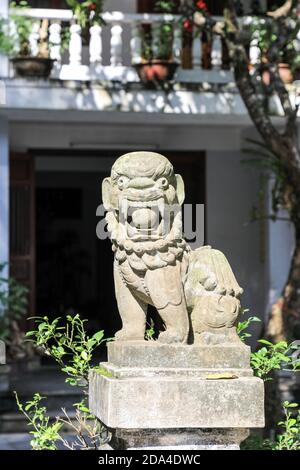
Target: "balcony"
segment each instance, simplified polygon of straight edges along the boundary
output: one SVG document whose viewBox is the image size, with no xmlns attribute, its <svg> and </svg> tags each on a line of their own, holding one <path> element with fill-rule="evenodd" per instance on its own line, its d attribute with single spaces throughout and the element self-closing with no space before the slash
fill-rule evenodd
<svg viewBox="0 0 300 470">
<path fill-rule="evenodd" d="M 19 13 L 33 20 L 30 42 L 31 51 L 37 51 L 40 31 L 43 20 L 47 20 L 48 36 L 48 45 L 51 58 L 56 60 L 49 80 L 25 80 L 16 77 L 11 66 L 8 79 L 4 80 L 0 94 L 2 98 L 2 106 L 11 109 L 85 110 L 138 112 L 167 114 L 202 115 L 229 115 L 239 118 L 247 115 L 245 108 L 235 86 L 232 71 L 229 66 L 225 48 L 219 35 L 215 35 L 209 43 L 202 35 L 190 39 L 188 45 L 184 43 L 180 18 L 176 15 L 146 14 L 125 14 L 121 12 L 107 12 L 103 14 L 104 26 L 94 25 L 87 31 L 82 31 L 71 10 L 39 9 L 27 9 Z M 163 22 L 171 23 L 173 30 L 172 54 L 179 66 L 170 87 L 166 89 L 147 90 L 141 82 L 134 66 L 142 61 L 143 43 L 141 32 L 146 26 L 151 32 L 151 42 L 156 40 L 157 25 Z M 255 63 L 260 55 L 255 38 L 249 45 L 250 62 Z M 62 44 L 67 30 L 68 46 L 62 51 Z M 245 17 L 239 20 L 247 24 L 252 21 L 252 17 Z M 280 114 L 280 106 L 274 101 L 273 110 Z"/>
<path fill-rule="evenodd" d="M 32 34 L 30 40 L 31 50 L 37 50 L 40 29 L 42 20 L 49 20 L 48 36 L 49 40 L 50 57 L 56 61 L 55 69 L 51 77 L 63 80 L 99 81 L 140 82 L 132 65 L 140 63 L 142 59 L 142 45 L 141 26 L 149 25 L 151 29 L 152 41 L 156 40 L 155 34 L 157 30 L 156 25 L 166 22 L 173 26 L 173 58 L 182 65 L 177 72 L 176 81 L 180 83 L 227 83 L 232 81 L 232 74 L 222 62 L 222 45 L 220 37 L 215 36 L 206 53 L 204 60 L 207 65 L 206 70 L 202 67 L 202 51 L 205 47 L 200 37 L 193 40 L 185 50 L 185 64 L 182 63 L 183 56 L 182 29 L 179 25 L 180 16 L 174 15 L 150 14 L 125 14 L 121 12 L 107 12 L 102 15 L 106 26 L 101 27 L 97 25 L 91 27 L 88 34 L 82 34 L 81 28 L 76 22 L 71 10 L 39 9 L 28 9 L 21 12 L 22 15 L 31 18 L 33 22 Z M 62 25 L 67 26 L 69 30 L 69 46 L 67 52 L 61 54 L 62 36 Z"/>
</svg>

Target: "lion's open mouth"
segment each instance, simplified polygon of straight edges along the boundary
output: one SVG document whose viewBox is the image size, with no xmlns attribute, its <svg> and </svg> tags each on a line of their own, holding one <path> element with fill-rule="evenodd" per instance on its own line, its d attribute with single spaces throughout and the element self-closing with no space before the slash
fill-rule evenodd
<svg viewBox="0 0 300 470">
<path fill-rule="evenodd" d="M 136 201 L 125 198 L 122 200 L 121 207 L 121 211 L 122 223 L 125 224 L 127 237 L 131 239 L 157 239 L 162 237 L 164 232 L 164 221 L 165 207 L 164 198 L 160 197 L 155 200 L 147 201 Z"/>
</svg>

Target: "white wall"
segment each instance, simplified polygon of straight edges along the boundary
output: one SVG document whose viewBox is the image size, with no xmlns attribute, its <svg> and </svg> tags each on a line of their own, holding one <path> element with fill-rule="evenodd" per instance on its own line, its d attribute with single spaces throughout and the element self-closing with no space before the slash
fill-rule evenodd
<svg viewBox="0 0 300 470">
<path fill-rule="evenodd" d="M 9 261 L 9 160 L 8 137 L 8 123 L 4 118 L 0 118 L 0 263 Z"/>
<path fill-rule="evenodd" d="M 78 150 L 79 148 L 94 149 L 125 149 L 140 150 L 144 149 L 163 150 L 213 150 L 223 151 L 240 149 L 241 131 L 239 127 L 193 124 L 168 125 L 159 122 L 161 115 L 156 116 L 157 124 L 147 123 L 143 117 L 135 113 L 135 123 L 129 121 L 133 113 L 120 113 L 122 117 L 127 117 L 128 124 L 111 123 L 108 115 L 104 116 L 105 122 L 101 122 L 101 114 L 98 122 L 75 123 L 59 122 L 57 115 L 57 122 L 39 122 L 38 120 L 18 121 L 11 123 L 10 144 L 15 151 L 24 151 L 29 148 L 68 149 Z M 66 114 L 59 112 L 60 118 Z"/>
<path fill-rule="evenodd" d="M 291 223 L 289 222 L 279 220 L 275 222 L 269 221 L 269 245 L 270 275 L 269 298 L 269 306 L 272 306 L 281 295 L 284 286 L 288 276 L 291 258 L 294 247 L 294 230 Z M 277 216 L 285 218 L 288 215 L 282 210 Z"/>
<path fill-rule="evenodd" d="M 231 265 L 239 283 L 244 289 L 242 300 L 243 307 L 251 309 L 248 315 L 264 317 L 267 300 L 266 292 L 268 277 L 268 254 L 265 250 L 267 242 L 267 229 L 263 232 L 259 223 L 248 223 L 252 206 L 257 202 L 258 189 L 259 185 L 257 171 L 241 164 L 241 160 L 246 157 L 240 152 L 234 151 L 230 152 L 208 151 L 207 159 L 207 242 L 225 253 Z"/>
</svg>

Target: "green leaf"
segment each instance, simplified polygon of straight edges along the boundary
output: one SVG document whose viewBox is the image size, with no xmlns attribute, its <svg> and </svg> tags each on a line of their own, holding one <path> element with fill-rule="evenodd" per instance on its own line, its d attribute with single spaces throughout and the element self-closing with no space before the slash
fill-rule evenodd
<svg viewBox="0 0 300 470">
<path fill-rule="evenodd" d="M 82 351 L 81 353 L 81 357 L 86 361 L 88 361 L 88 357 L 89 359 L 87 352 L 86 351 Z"/>
<path fill-rule="evenodd" d="M 104 335 L 104 331 L 102 330 L 94 334 L 92 338 L 96 340 L 97 341 L 101 341 L 103 339 Z"/>
<path fill-rule="evenodd" d="M 257 341 L 260 343 L 263 344 L 270 346 L 273 346 L 273 343 L 264 339 L 262 339 Z"/>
</svg>

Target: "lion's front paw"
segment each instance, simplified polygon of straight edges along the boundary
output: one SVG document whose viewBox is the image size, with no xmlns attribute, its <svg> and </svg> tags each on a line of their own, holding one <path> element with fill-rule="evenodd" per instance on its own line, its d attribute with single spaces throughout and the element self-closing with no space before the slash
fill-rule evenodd
<svg viewBox="0 0 300 470">
<path fill-rule="evenodd" d="M 178 343 L 186 343 L 187 339 L 184 335 L 177 331 L 175 330 L 169 329 L 160 333 L 158 340 L 159 342 L 167 344 Z"/>
</svg>

